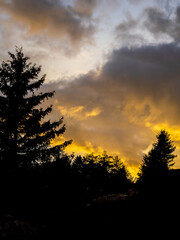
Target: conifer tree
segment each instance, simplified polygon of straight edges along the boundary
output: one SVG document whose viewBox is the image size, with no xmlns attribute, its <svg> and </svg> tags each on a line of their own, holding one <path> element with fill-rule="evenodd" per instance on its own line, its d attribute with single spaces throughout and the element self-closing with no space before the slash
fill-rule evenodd
<svg viewBox="0 0 180 240">
<path fill-rule="evenodd" d="M 66 141 L 60 145 L 52 146 L 51 141 L 65 132 L 65 125 L 63 125 L 63 118 L 61 118 L 57 121 L 52 122 L 49 120 L 45 122 L 45 118 L 52 110 L 52 105 L 44 109 L 41 107 L 41 103 L 54 96 L 54 91 L 44 93 L 37 91 L 41 87 L 45 80 L 45 75 L 39 78 L 41 67 L 29 62 L 29 58 L 25 56 L 21 48 L 16 48 L 15 54 L 9 52 L 10 60 L 6 62 L 3 61 L 0 67 L 0 161 L 10 168 L 13 168 L 21 165 L 54 160 L 59 154 L 71 141 Z"/>
<path fill-rule="evenodd" d="M 154 178 L 161 177 L 164 173 L 165 175 L 169 169 L 174 165 L 174 158 L 177 156 L 172 152 L 174 152 L 176 148 L 173 143 L 174 142 L 170 139 L 170 135 L 164 130 L 161 130 L 159 134 L 157 136 L 157 142 L 153 144 L 152 148 L 149 152 L 149 153 L 144 155 L 143 162 L 140 168 L 139 179 L 140 180 L 144 180 L 144 179 L 148 180 L 152 180 Z"/>
</svg>

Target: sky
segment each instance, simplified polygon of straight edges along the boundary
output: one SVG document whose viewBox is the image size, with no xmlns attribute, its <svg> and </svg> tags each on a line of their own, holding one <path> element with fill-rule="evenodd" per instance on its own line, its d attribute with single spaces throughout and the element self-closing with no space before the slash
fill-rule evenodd
<svg viewBox="0 0 180 240">
<path fill-rule="evenodd" d="M 66 150 L 78 154 L 99 153 L 105 150 L 110 154 L 117 154 L 125 163 L 132 174 L 136 174 L 140 164 L 142 163 L 143 155 L 149 151 L 156 140 L 156 136 L 161 129 L 165 129 L 169 132 L 176 147 L 177 156 L 174 167 L 180 168 L 180 52 L 180 0 L 0 0 L 0 62 L 8 58 L 8 51 L 13 52 L 15 46 L 22 47 L 25 54 L 30 57 L 31 62 L 42 66 L 42 73 L 47 75 L 43 90 L 48 91 L 56 90 L 55 97 L 52 101 L 54 109 L 50 117 L 53 121 L 63 115 L 67 130 L 61 139 L 55 141 L 72 139 L 73 143 Z"/>
</svg>

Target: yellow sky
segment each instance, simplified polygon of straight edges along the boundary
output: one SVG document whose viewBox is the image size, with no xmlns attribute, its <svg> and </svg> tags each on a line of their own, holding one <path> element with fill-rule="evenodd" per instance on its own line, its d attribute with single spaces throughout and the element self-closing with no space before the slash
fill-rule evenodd
<svg viewBox="0 0 180 240">
<path fill-rule="evenodd" d="M 152 145 L 156 140 L 156 135 L 161 131 L 159 130 L 165 129 L 170 134 L 171 138 L 176 146 L 176 153 L 179 157 L 180 153 L 180 125 L 171 125 L 166 122 L 160 121 L 157 123 L 153 123 L 154 118 L 148 117 L 143 120 L 138 118 L 138 114 L 136 110 L 137 117 L 133 116 L 125 111 L 125 116 L 129 118 L 130 125 L 139 126 L 147 131 L 146 142 L 142 133 L 143 132 L 135 132 L 135 134 L 130 135 L 130 144 L 134 143 L 134 148 L 132 147 L 130 148 L 127 143 L 124 145 L 127 149 L 127 151 L 121 151 L 121 147 L 116 147 L 109 145 L 108 134 L 110 137 L 110 131 L 103 135 L 100 142 L 98 138 L 99 133 L 96 121 L 98 116 L 101 112 L 99 108 L 95 108 L 91 111 L 87 111 L 84 106 L 80 106 L 68 108 L 58 106 L 57 108 L 67 121 L 67 130 L 68 134 L 65 134 L 66 138 L 72 137 L 73 143 L 67 147 L 65 151 L 69 154 L 74 153 L 77 155 L 84 155 L 92 153 L 98 154 L 102 154 L 106 149 L 109 155 L 116 155 L 120 157 L 126 165 L 128 169 L 132 176 L 137 177 L 139 167 L 142 162 L 143 155 L 147 153 L 151 150 Z M 93 131 L 93 136 L 88 139 L 87 134 L 87 128 L 89 127 L 89 123 L 94 119 L 95 123 L 96 123 L 94 127 L 92 125 L 89 129 Z M 71 130 L 71 124 L 77 124 L 78 120 L 77 130 L 79 130 L 79 136 L 75 131 Z M 175 168 L 180 168 L 180 162 L 178 158 L 175 161 Z M 83 133 L 81 129 L 83 124 L 85 128 Z M 60 142 L 66 140 L 63 136 Z M 123 139 L 118 142 L 122 145 Z M 83 139 L 82 141 L 79 141 L 79 137 Z M 68 125 L 70 129 L 68 131 Z M 140 105 L 138 108 L 141 109 Z M 119 124 L 119 129 L 121 126 Z M 95 131 L 96 131 L 97 129 L 97 135 Z M 153 115 L 155 114 L 153 111 Z M 103 125 L 103 119 L 102 122 Z"/>
</svg>

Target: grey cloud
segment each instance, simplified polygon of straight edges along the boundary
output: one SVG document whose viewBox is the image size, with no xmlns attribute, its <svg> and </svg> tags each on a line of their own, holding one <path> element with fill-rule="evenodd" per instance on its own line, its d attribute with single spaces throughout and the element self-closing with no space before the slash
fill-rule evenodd
<svg viewBox="0 0 180 240">
<path fill-rule="evenodd" d="M 154 137 L 151 127 L 164 122 L 177 125 L 180 121 L 180 109 L 179 111 L 180 98 L 179 94 L 180 88 L 180 71 L 178 63 L 180 62 L 180 48 L 175 44 L 165 44 L 157 46 L 150 46 L 135 48 L 125 48 L 114 50 L 110 56 L 107 62 L 102 68 L 100 73 L 93 71 L 79 77 L 69 82 L 65 80 L 50 84 L 49 87 L 55 87 L 56 91 L 56 98 L 59 102 L 54 105 L 62 105 L 66 110 L 65 119 L 67 122 L 67 137 L 74 139 L 75 142 L 81 144 L 90 141 L 95 147 L 99 144 L 105 149 L 109 151 L 119 152 L 130 161 L 136 161 L 137 164 L 142 158 L 143 150 L 145 150 Z M 98 109 L 100 110 L 97 115 L 87 117 L 86 113 Z M 74 111 L 77 107 L 78 110 L 80 106 L 84 107 L 79 111 Z M 75 114 L 70 114 L 73 110 Z"/>
<path fill-rule="evenodd" d="M 114 51 L 109 61 L 103 68 L 103 76 L 108 77 L 114 81 L 119 81 L 122 86 L 127 86 L 135 88 L 140 91 L 141 87 L 144 91 L 146 89 L 153 94 L 154 88 L 155 87 L 160 90 L 159 94 L 163 91 L 165 91 L 167 85 L 170 85 L 170 81 L 177 82 L 180 78 L 180 74 L 178 66 L 180 59 L 180 48 L 176 44 L 172 43 L 173 44 L 168 44 L 156 46 L 147 46 L 136 48 L 124 48 Z"/>
<path fill-rule="evenodd" d="M 128 18 L 127 20 L 121 23 L 116 27 L 116 31 L 122 33 L 129 31 L 133 29 L 135 28 L 133 27 L 136 27 L 138 23 L 138 21 L 131 18 Z"/>
<path fill-rule="evenodd" d="M 121 45 L 124 46 L 131 46 L 133 43 L 134 47 L 136 45 L 140 45 L 138 44 L 143 43 L 144 39 L 142 35 L 136 33 L 137 28 L 138 30 L 139 24 L 139 19 L 134 19 L 129 15 L 128 14 L 126 20 L 122 22 L 116 27 L 114 33 L 115 31 L 115 36 L 118 41 L 120 41 Z"/>
<path fill-rule="evenodd" d="M 93 11 L 97 4 L 97 0 L 83 0 L 85 1 L 80 0 L 76 0 L 75 4 L 74 9 L 78 14 L 86 18 L 87 17 L 91 17 L 91 16 L 93 13 Z"/>
<path fill-rule="evenodd" d="M 142 10 L 141 14 L 137 18 L 133 18 L 127 15 L 127 19 L 122 22 L 115 28 L 115 36 L 119 41 L 122 46 L 141 46 L 147 44 L 149 41 L 148 36 L 153 36 L 156 41 L 159 40 L 162 42 L 175 42 L 179 43 L 180 39 L 180 26 L 179 28 L 180 20 L 180 6 L 174 3 L 173 5 L 169 0 L 163 2 L 159 1 L 161 7 L 149 7 Z"/>
<path fill-rule="evenodd" d="M 84 4 L 84 7 L 81 8 L 81 12 L 76 11 L 75 7 L 71 7 L 69 6 L 65 7 L 60 1 L 56 0 L 25 0 L 27 1 L 19 0 L 13 0 L 8 2 L 4 0 L 0 2 L 0 12 L 4 11 L 9 14 L 15 21 L 20 22 L 26 25 L 26 29 L 30 32 L 28 33 L 38 35 L 39 33 L 47 35 L 50 37 L 60 38 L 66 36 L 68 37 L 72 44 L 84 41 L 90 41 L 87 39 L 90 39 L 95 30 L 95 28 L 90 18 L 93 10 L 93 5 L 90 1 L 86 1 L 87 4 Z"/>
<path fill-rule="evenodd" d="M 91 72 L 76 79 L 70 83 L 65 83 L 65 85 L 61 91 L 64 97 L 67 95 L 64 92 L 73 99 L 74 104 L 87 104 L 87 106 L 94 105 L 97 103 L 106 104 L 105 110 L 108 106 L 112 107 L 110 99 L 120 104 L 125 101 L 127 94 L 135 94 L 137 98 L 143 99 L 141 98 L 149 97 L 155 101 L 159 101 L 164 97 L 169 97 L 173 95 L 173 97 L 178 97 L 180 82 L 180 72 L 179 68 L 180 56 L 180 48 L 175 44 L 163 44 L 165 45 L 154 46 L 150 46 L 135 48 L 125 48 L 114 50 L 108 61 L 103 67 L 100 75 L 97 75 L 96 72 Z"/>
<path fill-rule="evenodd" d="M 128 0 L 129 3 L 132 4 L 136 5 L 137 4 L 142 2 L 142 0 Z"/>
<path fill-rule="evenodd" d="M 174 14 L 174 17 L 171 17 L 161 10 L 156 8 L 149 8 L 145 10 L 146 19 L 145 24 L 145 25 L 149 31 L 153 34 L 157 36 L 162 36 L 160 35 L 165 34 L 172 38 L 174 41 L 179 42 L 180 40 L 180 26 L 179 28 L 180 20 L 180 7 L 176 7 Z"/>
</svg>

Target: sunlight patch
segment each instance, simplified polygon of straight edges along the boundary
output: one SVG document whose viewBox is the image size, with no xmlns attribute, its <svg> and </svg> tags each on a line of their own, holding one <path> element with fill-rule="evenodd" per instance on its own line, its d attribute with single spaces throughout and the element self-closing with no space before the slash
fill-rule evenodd
<svg viewBox="0 0 180 240">
<path fill-rule="evenodd" d="M 93 117 L 99 115 L 101 112 L 102 111 L 98 108 L 96 108 L 91 111 L 86 113 L 86 117 Z"/>
</svg>

